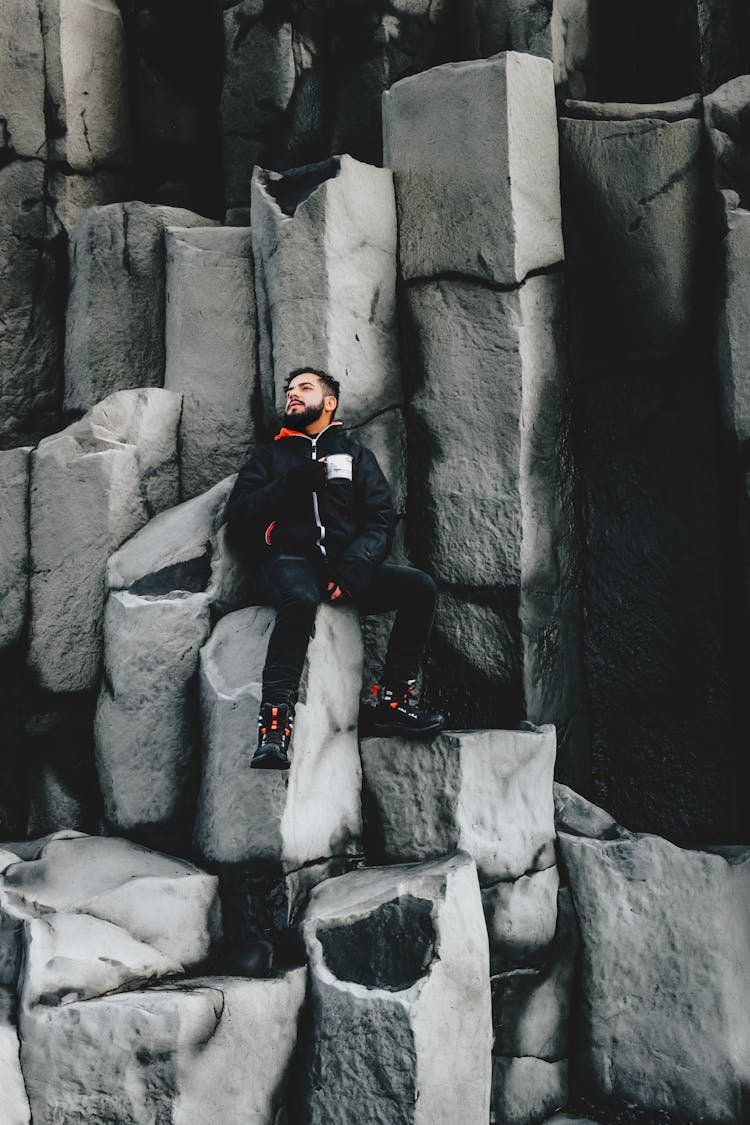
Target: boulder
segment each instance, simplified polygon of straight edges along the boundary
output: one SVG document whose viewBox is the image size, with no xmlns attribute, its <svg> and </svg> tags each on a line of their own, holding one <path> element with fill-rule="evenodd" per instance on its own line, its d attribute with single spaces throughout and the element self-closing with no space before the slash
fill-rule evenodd
<svg viewBox="0 0 750 1125">
<path fill-rule="evenodd" d="M 64 406 L 69 410 L 84 411 L 112 392 L 134 387 L 161 386 L 164 380 L 165 358 L 164 328 L 165 320 L 165 230 L 166 226 L 191 227 L 212 225 L 212 220 L 182 209 L 131 202 L 92 208 L 85 212 L 74 231 L 69 248 L 70 283 L 66 317 Z"/>
<path fill-rule="evenodd" d="M 28 662 L 45 688 L 58 692 L 84 691 L 95 686 L 100 664 L 101 630 L 107 557 L 156 512 L 177 502 L 176 442 L 181 399 L 169 391 L 149 389 L 116 393 L 95 406 L 84 418 L 41 442 L 31 458 L 30 579 L 31 618 Z"/>
<path fill-rule="evenodd" d="M 57 269 L 49 239 L 50 219 L 44 192 L 45 165 L 39 160 L 15 160 L 5 166 L 0 158 L 0 314 L 4 328 L 0 340 L 0 437 L 4 445 L 21 445 L 50 422 L 57 403 L 59 354 L 56 300 Z M 3 5 L 3 19 L 8 8 Z"/>
<path fill-rule="evenodd" d="M 25 623 L 28 589 L 28 507 L 30 446 L 0 452 L 0 650 L 16 643 L 20 638 Z"/>
<path fill-rule="evenodd" d="M 203 770 L 194 837 L 200 853 L 211 863 L 271 863 L 288 872 L 313 862 L 359 852 L 361 770 L 357 744 L 357 724 L 362 665 L 362 641 L 355 610 L 324 605 L 319 608 L 302 678 L 291 747 L 292 764 L 289 774 L 249 770 L 256 743 L 263 665 L 275 614 L 269 607 L 254 607 L 229 614 L 219 622 L 201 654 L 201 697 L 203 746 Z"/>
<path fill-rule="evenodd" d="M 369 859 L 391 863 L 438 857 L 459 847 L 474 856 L 482 886 L 549 868 L 554 862 L 554 839 L 552 781 L 555 758 L 555 731 L 551 726 L 535 731 L 488 730 L 444 732 L 428 740 L 412 742 L 399 738 L 367 738 L 361 744 L 362 765 L 368 804 Z"/>
<path fill-rule="evenodd" d="M 342 155 L 315 166 L 281 174 L 256 168 L 252 189 L 252 224 L 260 337 L 260 372 L 264 409 L 268 421 L 284 403 L 283 384 L 290 371 L 306 364 L 331 372 L 342 384 L 341 417 L 349 424 L 357 424 L 402 401 L 398 363 L 395 290 L 396 274 L 396 216 L 392 173 Z"/>
<path fill-rule="evenodd" d="M 180 428 L 181 497 L 185 499 L 198 495 L 241 466 L 256 438 L 251 407 L 256 384 L 257 327 L 255 306 L 251 233 L 247 228 L 212 228 L 168 229 L 166 235 L 166 354 L 165 387 L 183 394 L 183 410 Z"/>
<path fill-rule="evenodd" d="M 46 139 L 45 132 L 44 105 L 45 91 L 44 46 L 38 0 L 3 0 L 0 4 L 0 23 L 5 30 L 0 46 L 0 154 L 5 148 L 17 156 L 38 157 L 43 153 Z"/>
<path fill-rule="evenodd" d="M 566 1104 L 568 1094 L 567 1062 L 550 1062 L 532 1057 L 506 1058 L 492 1057 L 492 1068 L 491 1121 L 508 1125 L 531 1125 L 544 1120 L 552 1113 Z"/>
<path fill-rule="evenodd" d="M 154 967 L 167 965 L 156 954 L 187 969 L 205 960 L 221 928 L 216 879 L 189 863 L 151 851 L 121 839 L 57 833 L 44 841 L 38 858 L 12 863 L 0 876 L 0 916 L 4 933 L 20 943 L 23 930 L 18 924 L 30 919 L 72 914 L 89 915 L 122 929 L 136 941 L 154 947 L 155 953 L 148 954 Z M 99 971 L 118 971 L 115 966 L 101 966 Z M 100 928 L 94 939 L 99 941 L 103 932 Z"/>
<path fill-rule="evenodd" d="M 3 1125 L 31 1125 L 30 1109 L 20 1061 L 20 1045 L 15 1020 L 16 998 L 11 989 L 0 986 L 0 1087 L 2 1099 Z"/>
<path fill-rule="evenodd" d="M 552 65 L 548 60 L 511 51 L 488 60 L 448 64 L 398 82 L 383 96 L 384 162 L 394 169 L 400 231 L 399 258 L 403 279 L 407 280 L 452 273 L 505 285 L 519 284 L 530 271 L 551 266 L 563 259 L 560 211 L 557 133 Z"/>
<path fill-rule="evenodd" d="M 750 848 L 682 850 L 660 837 L 636 834 L 614 840 L 595 840 L 561 833 L 560 840 L 581 937 L 580 1002 L 576 1007 L 575 1066 L 581 1081 L 594 1097 L 615 1098 L 698 1121 L 739 1122 L 750 1082 L 750 1022 L 745 1000 L 750 986 L 750 962 L 747 955 L 750 912 Z"/>
<path fill-rule="evenodd" d="M 104 616 L 104 675 L 94 725 L 97 767 L 107 822 L 117 832 L 140 835 L 163 848 L 178 851 L 177 841 L 189 841 L 198 769 L 198 739 L 195 698 L 199 651 L 210 632 L 209 600 L 207 594 L 180 592 L 142 596 L 117 591 L 110 594 Z"/>
<path fill-rule="evenodd" d="M 52 160 L 82 172 L 91 172 L 101 165 L 126 165 L 131 162 L 130 108 L 126 51 L 122 20 L 116 0 L 41 0 L 39 16 L 44 37 L 45 89 L 45 111 L 48 115 L 47 155 Z"/>
<path fill-rule="evenodd" d="M 67 1122 L 111 1121 L 131 1125 L 154 1125 L 167 1120 L 183 1125 L 193 1122 L 219 1120 L 229 1125 L 271 1125 L 285 1115 L 287 1077 L 297 1037 L 297 1026 L 305 992 L 306 970 L 299 968 L 269 981 L 226 977 L 201 977 L 152 989 L 102 997 L 51 1008 L 39 1006 L 24 1015 L 22 1061 L 35 1125 L 51 1125 L 62 1118 Z"/>
<path fill-rule="evenodd" d="M 557 902 L 559 883 L 557 867 L 553 864 L 548 869 L 522 876 L 517 879 L 498 882 L 482 889 L 482 900 L 490 945 L 490 969 L 492 973 L 538 964 L 544 957 L 555 936 L 557 924 Z M 520 1054 L 534 1053 L 521 1050 Z"/>
<path fill-rule="evenodd" d="M 491 1035 L 487 967 L 487 943 L 475 866 L 468 855 L 461 853 L 431 863 L 358 871 L 324 882 L 313 891 L 303 928 L 311 975 L 312 1018 L 308 1081 L 305 1092 L 305 1122 L 315 1125 L 371 1120 L 375 1112 L 391 1121 L 446 1125 L 486 1125 L 489 1109 Z"/>
</svg>

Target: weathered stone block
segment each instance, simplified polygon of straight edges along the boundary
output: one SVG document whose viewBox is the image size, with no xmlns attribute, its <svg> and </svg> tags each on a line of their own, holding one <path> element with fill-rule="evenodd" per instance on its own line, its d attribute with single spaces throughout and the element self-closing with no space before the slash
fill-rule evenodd
<svg viewBox="0 0 750 1125">
<path fill-rule="evenodd" d="M 354 425 L 402 401 L 398 364 L 395 289 L 396 277 L 396 214 L 392 173 L 342 156 L 313 167 L 281 174 L 257 169 L 252 180 L 252 224 L 260 337 L 261 388 L 267 418 L 284 405 L 283 384 L 289 371 L 306 364 L 329 371 L 342 383 L 341 418 Z"/>
<path fill-rule="evenodd" d="M 185 230 L 170 227 L 166 234 L 166 353 L 165 387 L 183 394 L 183 410 L 180 427 L 181 496 L 185 499 L 198 495 L 231 472 L 236 472 L 256 440 L 251 406 L 256 384 L 257 329 L 251 233 L 247 228 L 212 228 Z"/>
<path fill-rule="evenodd" d="M 43 440 L 31 458 L 31 547 L 31 617 L 28 662 L 47 689 L 60 692 L 83 691 L 95 686 L 100 664 L 101 630 L 107 557 L 151 515 L 177 501 L 176 440 L 181 398 L 162 389 L 120 392 L 107 398 L 66 430 Z"/>
<path fill-rule="evenodd" d="M 750 918 L 750 848 L 684 851 L 656 836 L 632 835 L 616 840 L 593 840 L 562 833 L 560 840 L 579 926 L 582 951 L 580 986 L 583 994 L 576 1012 L 575 1062 L 579 1077 L 595 1096 L 618 1098 L 694 1120 L 702 1118 L 717 1122 L 739 1122 L 750 1079 L 750 1022 L 745 1000 L 750 984 L 747 923 Z"/>
<path fill-rule="evenodd" d="M 199 651 L 210 632 L 209 597 L 204 593 L 170 593 L 140 597 L 126 591 L 110 593 L 104 615 L 104 676 L 94 724 L 97 766 L 107 821 L 117 832 L 148 833 L 149 842 L 176 849 L 176 841 L 189 838 L 198 766 L 195 691 Z"/>
<path fill-rule="evenodd" d="M 135 387 L 160 386 L 164 382 L 165 262 L 164 233 L 167 226 L 191 227 L 213 225 L 211 220 L 182 209 L 128 202 L 93 208 L 85 213 L 77 225 L 69 246 L 70 284 L 66 318 L 64 406 L 69 410 L 84 410 L 114 391 Z"/>
<path fill-rule="evenodd" d="M 16 999 L 12 989 L 0 987 L 0 1089 L 2 1093 L 2 1108 L 4 1125 L 30 1125 L 31 1120 L 29 1104 L 20 1062 L 20 1045 L 15 1020 Z"/>
<path fill-rule="evenodd" d="M 40 17 L 44 38 L 47 110 L 52 119 L 47 139 L 49 157 L 78 171 L 93 171 L 101 164 L 128 164 L 131 157 L 129 86 L 122 19 L 116 0 L 41 0 Z"/>
<path fill-rule="evenodd" d="M 487 943 L 475 866 L 468 855 L 460 854 L 433 863 L 358 871 L 327 881 L 314 889 L 303 928 L 310 966 L 312 993 L 311 1053 L 305 1106 L 308 1125 L 372 1119 L 373 1107 L 388 1106 L 389 1120 L 434 1125 L 486 1125 L 489 1109 L 491 1028 L 488 1002 Z"/>
<path fill-rule="evenodd" d="M 479 731 L 445 732 L 429 740 L 411 742 L 400 738 L 367 738 L 361 744 L 362 765 L 370 812 L 371 859 L 395 862 L 433 858 L 461 847 L 474 857 L 483 885 L 548 868 L 554 862 L 552 782 L 555 757 L 555 734 L 553 726 L 536 731 Z"/>
<path fill-rule="evenodd" d="M 28 509 L 30 447 L 0 451 L 0 649 L 16 643 L 20 637 L 25 621 L 28 590 L 29 548 Z"/>
<path fill-rule="evenodd" d="M 286 872 L 316 860 L 359 851 L 361 770 L 357 745 L 357 724 L 362 665 L 362 642 L 357 616 L 352 609 L 324 606 L 319 609 L 301 683 L 291 747 L 292 765 L 288 775 L 250 770 L 250 760 L 255 749 L 262 671 L 275 611 L 266 607 L 255 607 L 227 615 L 217 626 L 201 655 L 201 696 L 203 735 L 203 772 L 195 830 L 196 844 L 205 859 L 226 864 L 253 861 L 279 863 Z"/>
<path fill-rule="evenodd" d="M 522 876 L 515 880 L 501 881 L 482 890 L 482 899 L 489 939 L 491 972 L 496 973 L 538 964 L 544 957 L 555 936 L 557 924 L 557 901 L 559 882 L 557 867 L 553 865 L 545 870 Z"/>
<path fill-rule="evenodd" d="M 545 1120 L 551 1113 L 565 1105 L 568 1096 L 567 1065 L 565 1061 L 549 1062 L 534 1057 L 522 1058 L 508 1058 L 492 1057 L 492 1088 L 490 1121 L 507 1125 L 528 1125 Z"/>
<path fill-rule="evenodd" d="M 251 980 L 229 977 L 201 977 L 167 986 L 48 1008 L 38 1007 L 23 1020 L 23 1067 L 35 1122 L 51 1125 L 63 1115 L 66 1122 L 118 1121 L 132 1125 L 155 1125 L 160 1121 L 190 1122 L 220 1120 L 228 1125 L 270 1125 L 285 1113 L 286 1079 L 296 1041 L 298 1020 L 305 993 L 305 969 L 297 969 L 271 980 Z"/>
<path fill-rule="evenodd" d="M 39 157 L 43 155 L 45 143 L 44 99 L 45 91 L 44 50 L 38 0 L 4 0 L 0 6 L 0 20 L 4 33 L 0 46 L 0 153 L 6 148 L 18 155 L 28 157 Z"/>
<path fill-rule="evenodd" d="M 454 273 L 504 284 L 520 283 L 531 270 L 552 266 L 563 258 L 555 106 L 552 65 L 548 60 L 512 52 L 487 60 L 448 64 L 398 82 L 383 96 L 384 162 L 394 169 L 399 218 L 399 262 L 404 280 Z"/>
</svg>

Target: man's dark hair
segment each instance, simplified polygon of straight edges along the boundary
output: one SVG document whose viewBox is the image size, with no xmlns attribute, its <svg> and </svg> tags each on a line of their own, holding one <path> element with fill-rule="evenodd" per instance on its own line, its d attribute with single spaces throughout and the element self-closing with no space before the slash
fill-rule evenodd
<svg viewBox="0 0 750 1125">
<path fill-rule="evenodd" d="M 308 366 L 303 366 L 292 370 L 287 377 L 284 387 L 284 392 L 286 393 L 292 380 L 298 376 L 305 374 L 311 374 L 317 376 L 324 388 L 326 394 L 335 396 L 337 400 L 337 406 L 332 415 L 334 418 L 340 399 L 340 382 L 324 371 Z"/>
</svg>

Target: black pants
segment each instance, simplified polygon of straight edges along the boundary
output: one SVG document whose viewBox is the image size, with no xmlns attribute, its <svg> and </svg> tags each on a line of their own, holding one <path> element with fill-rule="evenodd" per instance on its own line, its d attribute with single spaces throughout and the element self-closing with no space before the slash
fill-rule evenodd
<svg viewBox="0 0 750 1125">
<path fill-rule="evenodd" d="M 258 603 L 275 606 L 277 613 L 269 643 L 263 675 L 263 701 L 275 703 L 295 703 L 304 662 L 318 606 L 325 597 L 328 578 L 324 559 L 284 555 L 265 560 L 258 574 L 256 587 Z M 355 606 L 363 616 L 396 610 L 396 616 L 389 640 L 383 676 L 383 683 L 393 684 L 416 677 L 434 614 L 436 588 L 432 579 L 421 571 L 410 567 L 382 564 L 373 569 L 371 580 L 366 589 L 354 599 Z M 348 598 L 337 601 L 334 605 L 352 605 Z"/>
</svg>

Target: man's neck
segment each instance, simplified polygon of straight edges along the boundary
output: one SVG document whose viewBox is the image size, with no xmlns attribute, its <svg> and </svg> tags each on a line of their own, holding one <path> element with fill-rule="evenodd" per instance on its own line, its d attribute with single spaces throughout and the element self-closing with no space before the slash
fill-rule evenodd
<svg viewBox="0 0 750 1125">
<path fill-rule="evenodd" d="M 304 431 L 308 436 L 313 437 L 320 433 L 330 425 L 332 420 L 331 415 L 324 415 L 304 428 Z"/>
</svg>

